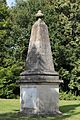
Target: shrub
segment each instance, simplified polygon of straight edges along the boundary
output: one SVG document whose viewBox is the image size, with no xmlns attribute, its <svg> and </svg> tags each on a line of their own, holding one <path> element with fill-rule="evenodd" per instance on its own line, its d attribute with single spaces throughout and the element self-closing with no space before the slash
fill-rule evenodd
<svg viewBox="0 0 80 120">
<path fill-rule="evenodd" d="M 62 100 L 80 100 L 80 96 L 76 96 L 74 95 L 70 92 L 68 93 L 64 92 L 60 92 L 60 94 L 59 99 Z"/>
</svg>

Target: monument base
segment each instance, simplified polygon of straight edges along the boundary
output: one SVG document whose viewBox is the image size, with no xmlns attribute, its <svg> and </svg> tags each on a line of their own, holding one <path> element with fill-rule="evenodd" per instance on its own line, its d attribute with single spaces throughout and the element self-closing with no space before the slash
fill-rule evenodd
<svg viewBox="0 0 80 120">
<path fill-rule="evenodd" d="M 26 84 L 21 84 L 20 87 L 20 102 L 21 106 L 20 111 L 21 113 L 30 114 L 60 114 L 59 107 L 59 84 L 57 83 L 52 83 L 48 84 L 50 83 L 46 84 L 45 83 L 43 84 L 28 84 L 24 83 Z"/>
</svg>

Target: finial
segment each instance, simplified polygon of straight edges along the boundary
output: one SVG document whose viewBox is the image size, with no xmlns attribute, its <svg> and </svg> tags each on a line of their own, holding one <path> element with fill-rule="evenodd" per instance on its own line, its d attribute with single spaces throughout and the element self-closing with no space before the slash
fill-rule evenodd
<svg viewBox="0 0 80 120">
<path fill-rule="evenodd" d="M 35 16 L 38 18 L 42 18 L 44 15 L 41 11 L 40 9 Z"/>
</svg>

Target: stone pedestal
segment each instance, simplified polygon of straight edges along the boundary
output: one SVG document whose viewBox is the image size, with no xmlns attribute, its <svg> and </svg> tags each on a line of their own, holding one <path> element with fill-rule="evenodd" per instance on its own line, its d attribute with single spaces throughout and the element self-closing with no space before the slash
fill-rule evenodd
<svg viewBox="0 0 80 120">
<path fill-rule="evenodd" d="M 58 104 L 59 100 L 58 102 L 59 98 L 59 88 L 58 84 L 54 83 L 55 84 L 42 84 L 36 85 L 38 84 L 31 85 L 29 84 L 21 85 L 20 88 L 21 93 L 20 91 L 20 97 L 21 107 L 20 111 L 27 114 L 55 114 L 59 113 L 59 106 Z"/>
<path fill-rule="evenodd" d="M 20 111 L 23 113 L 30 114 L 56 114 L 60 113 L 59 111 L 59 107 L 58 103 L 59 99 L 59 84 L 60 82 L 58 73 L 55 71 L 52 57 L 51 48 L 49 38 L 47 25 L 42 20 L 43 15 L 40 10 L 36 15 L 38 18 L 38 19 L 34 24 L 32 27 L 31 36 L 29 44 L 28 52 L 25 65 L 25 71 L 20 74 L 20 81 L 17 82 L 20 84 L 20 101 L 21 107 Z"/>
<path fill-rule="evenodd" d="M 24 72 L 24 76 L 21 76 L 21 80 L 19 81 L 20 87 L 20 101 L 21 107 L 20 111 L 23 113 L 28 114 L 50 114 L 48 115 L 53 114 L 60 114 L 59 107 L 59 83 L 62 81 L 59 81 L 59 77 L 57 72 L 52 73 L 54 74 L 46 73 L 46 72 L 42 74 L 38 72 L 39 73 L 34 74 L 33 72 L 33 74 L 29 72 L 29 74 L 27 71 Z"/>
</svg>

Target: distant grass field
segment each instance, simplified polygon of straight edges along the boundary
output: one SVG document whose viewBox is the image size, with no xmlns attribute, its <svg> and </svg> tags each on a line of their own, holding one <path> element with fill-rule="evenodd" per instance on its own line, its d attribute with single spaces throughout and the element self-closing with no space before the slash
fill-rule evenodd
<svg viewBox="0 0 80 120">
<path fill-rule="evenodd" d="M 18 113 L 20 108 L 20 106 L 19 99 L 0 99 L 0 120 L 80 120 L 80 101 L 74 100 L 76 101 L 60 101 L 60 111 L 63 112 L 63 115 L 53 116 L 49 117 L 51 116 L 42 116 L 44 117 L 38 116 L 30 116 L 22 115 Z"/>
</svg>

